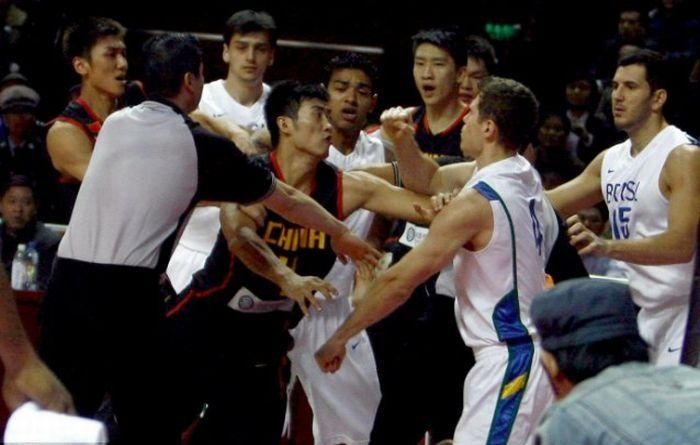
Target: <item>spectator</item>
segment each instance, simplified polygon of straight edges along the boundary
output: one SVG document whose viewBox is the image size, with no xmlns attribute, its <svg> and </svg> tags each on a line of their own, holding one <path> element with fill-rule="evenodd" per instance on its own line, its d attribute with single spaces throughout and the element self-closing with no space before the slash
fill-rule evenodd
<svg viewBox="0 0 700 445">
<path fill-rule="evenodd" d="M 6 137 L 0 137 L 0 183 L 6 183 L 12 175 L 22 175 L 27 177 L 36 192 L 36 197 L 43 205 L 47 211 L 42 217 L 47 215 L 52 207 L 55 181 L 55 174 L 48 157 L 45 145 L 45 126 L 36 119 L 35 113 L 40 99 L 36 91 L 26 85 L 15 85 L 5 88 L 0 94 L 0 114 L 7 129 Z"/>
<path fill-rule="evenodd" d="M 31 181 L 26 177 L 17 175 L 10 178 L 3 188 L 0 197 L 0 211 L 3 220 L 0 226 L 0 249 L 2 262 L 6 270 L 10 275 L 12 261 L 18 245 L 33 242 L 39 255 L 38 280 L 38 290 L 45 290 L 53 262 L 61 236 L 56 232 L 49 229 L 42 223 L 37 220 L 37 206 Z"/>
<path fill-rule="evenodd" d="M 580 71 L 574 73 L 568 78 L 565 88 L 566 115 L 571 127 L 567 141 L 567 148 L 575 159 L 583 164 L 588 164 L 599 152 L 613 143 L 614 132 L 609 122 L 595 114 L 601 95 L 597 84 L 594 78 L 586 72 Z"/>
<path fill-rule="evenodd" d="M 534 164 L 541 176 L 545 189 L 551 189 L 575 177 L 581 170 L 582 164 L 574 159 L 567 149 L 567 136 L 570 132 L 570 123 L 563 114 L 554 112 L 544 113 L 537 130 L 537 146 L 535 150 L 535 160 Z"/>
<path fill-rule="evenodd" d="M 567 281 L 536 297 L 532 305 L 531 314 L 542 341 L 542 360 L 559 401 L 544 414 L 537 432 L 537 443 L 544 445 L 574 444 L 623 445 L 650 445 L 654 444 L 675 445 L 695 443 L 700 432 L 700 423 L 697 415 L 700 410 L 700 372 L 687 366 L 656 367 L 648 363 L 647 345 L 641 338 L 637 327 L 635 310 L 628 287 L 622 284 L 584 278 Z"/>
<path fill-rule="evenodd" d="M 600 62 L 597 68 L 597 78 L 607 80 L 611 78 L 614 72 L 618 58 L 632 49 L 657 49 L 658 45 L 655 41 L 647 36 L 648 32 L 648 11 L 641 2 L 632 0 L 624 3 L 619 9 L 617 32 L 615 36 L 606 41 L 601 51 L 601 55 Z"/>
</svg>

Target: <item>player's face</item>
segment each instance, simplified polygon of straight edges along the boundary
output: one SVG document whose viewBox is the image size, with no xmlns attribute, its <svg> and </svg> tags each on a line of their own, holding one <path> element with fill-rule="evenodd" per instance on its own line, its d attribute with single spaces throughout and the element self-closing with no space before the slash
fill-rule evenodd
<svg viewBox="0 0 700 445">
<path fill-rule="evenodd" d="M 327 106 L 326 102 L 316 99 L 310 99 L 302 102 L 297 114 L 297 118 L 294 121 L 292 138 L 295 146 L 313 155 L 324 158 L 327 156 L 331 141 L 331 131 L 332 127 L 328 118 Z"/>
<path fill-rule="evenodd" d="M 468 105 L 479 94 L 479 82 L 489 75 L 485 62 L 481 59 L 470 57 L 469 56 L 467 65 L 465 70 L 463 70 L 459 77 L 459 97 L 462 102 Z"/>
<path fill-rule="evenodd" d="M 266 70 L 274 62 L 274 49 L 269 39 L 269 34 L 265 31 L 259 31 L 248 33 L 235 33 L 227 44 L 224 45 L 223 52 L 223 59 L 229 66 L 229 75 L 243 82 L 262 82 Z"/>
<path fill-rule="evenodd" d="M 646 69 L 643 65 L 635 64 L 618 67 L 613 78 L 612 85 L 612 97 L 613 117 L 615 125 L 618 129 L 626 131 L 633 130 L 643 125 L 650 118 L 654 105 L 653 94 L 650 86 L 646 79 Z"/>
<path fill-rule="evenodd" d="M 122 96 L 124 94 L 128 64 L 126 57 L 126 46 L 121 38 L 114 36 L 108 36 L 99 39 L 95 45 L 91 48 L 89 58 L 83 60 L 81 74 L 86 82 L 94 88 L 115 98 Z"/>
<path fill-rule="evenodd" d="M 414 81 L 423 101 L 427 105 L 438 105 L 446 103 L 456 94 L 458 70 L 453 59 L 447 51 L 434 45 L 427 43 L 423 43 L 417 47 L 414 56 L 413 71 Z"/>
<path fill-rule="evenodd" d="M 476 158 L 481 152 L 483 148 L 483 136 L 480 127 L 481 127 L 480 122 L 481 120 L 478 109 L 479 101 L 479 95 L 469 104 L 469 111 L 463 119 L 463 126 L 461 132 L 460 147 L 463 155 L 466 157 Z"/>
<path fill-rule="evenodd" d="M 329 99 L 328 105 L 330 121 L 335 129 L 342 133 L 352 133 L 360 131 L 366 124 L 368 115 L 374 108 L 376 101 L 372 86 L 372 81 L 363 70 L 351 68 L 336 69 L 330 76 L 328 87 Z"/>
</svg>

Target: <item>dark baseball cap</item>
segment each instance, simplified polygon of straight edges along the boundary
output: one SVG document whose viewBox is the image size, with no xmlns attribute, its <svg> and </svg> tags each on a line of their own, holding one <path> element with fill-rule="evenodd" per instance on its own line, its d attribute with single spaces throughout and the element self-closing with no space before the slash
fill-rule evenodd
<svg viewBox="0 0 700 445">
<path fill-rule="evenodd" d="M 37 108 L 40 98 L 37 92 L 31 88 L 23 85 L 14 85 L 4 89 L 0 94 L 0 113 L 17 112 L 32 111 Z"/>
<path fill-rule="evenodd" d="M 628 285 L 609 280 L 586 278 L 579 278 L 563 282 L 535 297 L 531 307 L 531 316 L 540 336 L 542 346 L 547 350 L 553 350 L 593 343 L 614 338 L 633 335 L 639 336 L 635 307 L 632 301 Z"/>
</svg>

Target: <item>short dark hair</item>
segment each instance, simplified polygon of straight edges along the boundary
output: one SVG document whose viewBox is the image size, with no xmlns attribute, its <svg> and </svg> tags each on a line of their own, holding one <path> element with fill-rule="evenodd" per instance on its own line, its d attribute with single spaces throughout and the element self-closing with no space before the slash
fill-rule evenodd
<svg viewBox="0 0 700 445">
<path fill-rule="evenodd" d="M 118 38 L 123 39 L 126 33 L 126 28 L 114 19 L 103 17 L 86 17 L 75 22 L 69 25 L 64 31 L 62 39 L 62 51 L 65 59 L 70 65 L 74 57 L 81 57 L 89 59 L 91 50 L 97 43 L 100 39 L 113 36 Z"/>
<path fill-rule="evenodd" d="M 345 52 L 334 57 L 325 65 L 326 79 L 330 82 L 330 78 L 335 71 L 343 69 L 357 69 L 363 71 L 369 78 L 372 84 L 372 90 L 375 90 L 378 79 L 378 72 L 376 66 L 369 58 L 362 54 L 354 52 Z"/>
<path fill-rule="evenodd" d="M 549 351 L 555 358 L 560 371 L 575 384 L 595 376 L 608 367 L 630 362 L 649 362 L 649 357 L 647 345 L 638 335 L 628 335 L 615 338 Z"/>
<path fill-rule="evenodd" d="M 427 43 L 434 45 L 448 52 L 457 67 L 461 67 L 467 64 L 467 59 L 466 42 L 462 32 L 456 27 L 447 27 L 443 28 L 436 28 L 420 30 L 419 32 L 412 36 L 413 50 L 414 55 L 419 45 Z"/>
<path fill-rule="evenodd" d="M 486 38 L 474 35 L 471 35 L 466 38 L 466 48 L 467 58 L 472 58 L 483 61 L 490 76 L 496 74 L 497 66 L 497 60 L 495 50 L 491 43 Z"/>
<path fill-rule="evenodd" d="M 168 33 L 154 36 L 145 42 L 143 48 L 145 62 L 144 67 L 144 85 L 146 92 L 149 96 L 172 97 L 177 95 L 186 73 L 192 73 L 198 76 L 202 62 L 202 52 L 196 38 L 190 34 L 176 33 Z"/>
<path fill-rule="evenodd" d="M 224 44 L 228 45 L 233 35 L 237 33 L 244 34 L 255 32 L 267 32 L 271 45 L 276 47 L 277 37 L 277 27 L 274 18 L 268 13 L 264 11 L 255 11 L 247 9 L 235 13 L 229 17 L 224 26 L 222 34 L 224 40 Z"/>
<path fill-rule="evenodd" d="M 495 122 L 499 130 L 500 142 L 510 149 L 518 150 L 528 143 L 538 120 L 538 103 L 533 93 L 524 85 L 514 80 L 496 77 L 489 77 L 480 82 L 479 105 L 478 111 L 481 119 L 490 119 Z"/>
<path fill-rule="evenodd" d="M 650 86 L 652 91 L 663 89 L 668 91 L 672 84 L 672 80 L 671 71 L 668 66 L 669 62 L 661 53 L 647 49 L 641 49 L 620 58 L 617 65 L 621 67 L 638 64 L 644 66 L 646 71 L 646 79 Z"/>
<path fill-rule="evenodd" d="M 280 138 L 279 128 L 277 124 L 276 119 L 281 116 L 285 116 L 296 119 L 303 100 L 317 99 L 328 102 L 328 93 L 324 87 L 315 83 L 304 83 L 294 80 L 283 80 L 274 85 L 268 97 L 264 108 L 267 127 L 270 133 L 271 142 L 273 149 L 278 145 Z"/>
<path fill-rule="evenodd" d="M 36 202 L 35 187 L 34 183 L 30 179 L 30 178 L 24 175 L 15 174 L 10 176 L 5 183 L 2 184 L 2 188 L 0 188 L 0 198 L 1 200 L 12 187 L 24 187 L 28 188 L 32 191 L 32 195 Z"/>
</svg>

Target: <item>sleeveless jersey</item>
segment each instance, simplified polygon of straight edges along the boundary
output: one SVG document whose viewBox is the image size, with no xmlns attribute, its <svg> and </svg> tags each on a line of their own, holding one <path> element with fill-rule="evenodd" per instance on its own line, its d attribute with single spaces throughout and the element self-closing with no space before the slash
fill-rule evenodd
<svg viewBox="0 0 700 445">
<path fill-rule="evenodd" d="M 437 134 L 433 134 L 430 129 L 426 113 L 426 106 L 419 106 L 413 116 L 415 132 L 415 139 L 421 150 L 432 157 L 447 156 L 463 157 L 460 147 L 460 135 L 464 117 L 468 112 L 467 106 L 459 116 L 448 128 Z"/>
<path fill-rule="evenodd" d="M 487 246 L 476 252 L 461 248 L 454 259 L 455 286 L 458 299 L 456 310 L 458 315 L 458 324 L 465 342 L 469 347 L 479 347 L 499 345 L 507 341 L 520 341 L 535 333 L 535 328 L 530 319 L 530 305 L 534 296 L 544 290 L 546 259 L 554 244 L 558 232 L 555 213 L 545 196 L 539 177 L 528 161 L 519 154 L 477 170 L 461 193 L 473 188 L 488 200 L 491 206 L 493 218 L 493 233 Z"/>
<path fill-rule="evenodd" d="M 83 99 L 79 97 L 69 103 L 63 111 L 53 120 L 69 123 L 81 129 L 88 137 L 93 145 L 102 126 L 103 122 Z M 77 184 L 81 183 L 77 179 L 61 175 L 59 182 L 63 184 Z M 75 192 L 77 195 L 77 186 Z"/>
<path fill-rule="evenodd" d="M 195 274 L 191 290 L 175 311 L 191 298 L 215 298 L 235 310 L 242 312 L 268 312 L 276 310 L 289 310 L 293 307 L 292 300 L 280 295 L 279 287 L 251 271 L 231 254 L 223 234 L 219 231 L 216 243 L 202 270 Z M 303 276 L 326 276 L 337 256 L 331 248 L 331 238 L 324 233 L 301 227 L 286 220 L 268 209 L 264 225 L 256 231 L 259 236 L 279 258 L 297 273 Z M 326 162 L 321 162 L 318 166 L 315 186 L 310 196 L 332 214 L 339 215 L 338 203 L 342 176 L 336 169 Z M 255 158 L 254 162 L 273 170 L 278 180 L 284 180 L 273 153 Z"/>
<path fill-rule="evenodd" d="M 629 139 L 610 148 L 604 157 L 601 170 L 601 181 L 602 193 L 609 210 L 612 233 L 615 239 L 641 239 L 660 234 L 668 229 L 668 200 L 663 196 L 659 187 L 660 174 L 670 152 L 680 145 L 693 143 L 693 139 L 675 126 L 668 126 L 658 133 L 636 157 L 631 156 L 631 143 Z M 636 304 L 645 309 L 660 309 L 666 306 L 687 305 L 694 269 L 694 259 L 686 263 L 667 265 L 644 265 L 623 263 L 628 272 L 632 296 Z"/>
<path fill-rule="evenodd" d="M 267 84 L 263 84 L 263 92 L 259 99 L 251 106 L 246 106 L 241 104 L 231 97 L 224 87 L 224 79 L 220 79 L 204 85 L 201 99 L 199 105 L 200 110 L 215 117 L 224 116 L 232 118 L 235 123 L 249 130 L 254 131 L 265 127 L 264 106 L 266 100 L 270 92 L 270 88 Z"/>
</svg>

